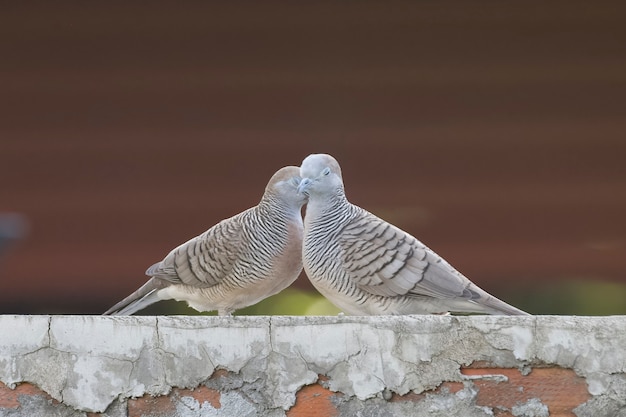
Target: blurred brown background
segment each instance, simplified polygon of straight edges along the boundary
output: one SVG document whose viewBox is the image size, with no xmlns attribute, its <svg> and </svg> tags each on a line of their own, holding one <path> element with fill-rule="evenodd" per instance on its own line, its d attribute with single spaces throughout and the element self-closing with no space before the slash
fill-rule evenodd
<svg viewBox="0 0 626 417">
<path fill-rule="evenodd" d="M 99 313 L 144 282 L 143 271 L 175 246 L 257 202 L 270 175 L 281 166 L 296 164 L 313 151 L 331 153 L 341 162 L 349 199 L 415 235 L 483 288 L 533 313 L 626 314 L 626 2 L 261 2 L 154 2 L 139 4 L 80 2 L 17 3 L 1 6 L 0 29 L 0 212 L 21 213 L 29 224 L 29 233 L 8 251 L 0 253 L 0 313 Z M 303 276 L 297 286 L 311 288 Z"/>
</svg>

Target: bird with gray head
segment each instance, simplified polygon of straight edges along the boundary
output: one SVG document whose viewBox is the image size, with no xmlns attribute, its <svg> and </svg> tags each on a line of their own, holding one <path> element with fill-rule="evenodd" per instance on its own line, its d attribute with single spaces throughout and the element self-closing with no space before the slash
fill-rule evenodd
<svg viewBox="0 0 626 417">
<path fill-rule="evenodd" d="M 341 170 L 339 164 L 332 156 L 325 154 L 313 154 L 305 158 L 300 168 L 301 181 L 297 191 L 308 196 L 308 200 L 304 222 L 303 263 L 306 274 L 319 292 L 347 314 L 360 315 L 473 313 L 515 315 L 524 315 L 528 314 L 492 296 L 474 284 L 433 251 L 411 235 L 348 201 L 345 195 Z"/>
<path fill-rule="evenodd" d="M 155 264 L 145 272 L 150 278 L 143 286 L 108 310 L 105 315 L 130 315 L 160 300 L 171 299 L 188 302 L 189 306 L 199 311 L 210 311 L 217 310 L 219 315 L 231 315 L 233 311 L 251 305 L 279 292 L 296 280 L 302 270 L 301 248 L 303 237 L 303 225 L 301 211 L 307 197 L 296 192 L 300 180 L 298 167 L 289 166 L 281 169 L 272 176 L 258 205 L 220 222 L 202 234 L 173 249 L 162 261 Z"/>
</svg>

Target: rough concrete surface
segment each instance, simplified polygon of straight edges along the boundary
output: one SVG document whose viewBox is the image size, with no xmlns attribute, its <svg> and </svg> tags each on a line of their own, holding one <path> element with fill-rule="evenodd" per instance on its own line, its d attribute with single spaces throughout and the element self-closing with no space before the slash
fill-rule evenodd
<svg viewBox="0 0 626 417">
<path fill-rule="evenodd" d="M 626 412 L 626 317 L 501 317 L 405 316 L 383 317 L 116 317 L 86 316 L 0 316 L 0 381 L 12 389 L 29 382 L 56 400 L 47 403 L 56 410 L 43 415 L 83 415 L 87 412 L 97 412 L 112 416 L 127 416 L 125 404 L 129 398 L 166 395 L 174 389 L 206 387 L 208 399 L 200 401 L 185 394 L 177 394 L 176 415 L 187 416 L 263 415 L 286 416 L 296 401 L 296 394 L 301 388 L 318 382 L 334 393 L 330 400 L 341 415 L 433 415 L 493 416 L 496 410 L 477 403 L 482 380 L 506 381 L 507 375 L 469 375 L 461 370 L 475 363 L 487 363 L 494 368 L 518 368 L 523 375 L 542 367 L 560 367 L 572 370 L 586 382 L 590 400 L 573 410 L 577 416 L 614 416 Z M 538 399 L 531 399 L 506 410 L 515 416 L 548 416 L 548 407 Z M 21 409 L 44 406 L 24 396 L 17 396 Z M 396 401 L 392 398 L 416 394 L 425 394 L 419 403 Z M 0 408 L 0 416 L 26 415 L 12 409 Z M 445 383 L 456 383 L 460 388 L 453 392 L 441 386 Z M 222 393 L 217 403 L 209 398 L 212 391 Z"/>
</svg>

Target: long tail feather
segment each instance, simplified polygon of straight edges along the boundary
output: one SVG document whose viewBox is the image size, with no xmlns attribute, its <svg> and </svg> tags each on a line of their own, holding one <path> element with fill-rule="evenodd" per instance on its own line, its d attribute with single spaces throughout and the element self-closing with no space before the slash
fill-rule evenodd
<svg viewBox="0 0 626 417">
<path fill-rule="evenodd" d="M 103 315 L 130 315 L 156 302 L 160 301 L 157 291 L 168 286 L 168 283 L 157 278 L 152 278 L 146 282 L 143 286 L 125 298 L 103 313 Z"/>
<path fill-rule="evenodd" d="M 485 307 L 485 312 L 494 315 L 530 315 L 530 314 L 513 306 L 512 306 L 472 284 L 471 291 L 480 296 L 473 301 Z"/>
</svg>

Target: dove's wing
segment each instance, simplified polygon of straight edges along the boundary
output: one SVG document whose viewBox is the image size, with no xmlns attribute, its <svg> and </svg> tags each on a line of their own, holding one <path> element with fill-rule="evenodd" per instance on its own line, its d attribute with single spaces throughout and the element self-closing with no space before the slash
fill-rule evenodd
<svg viewBox="0 0 626 417">
<path fill-rule="evenodd" d="M 487 312 L 499 312 L 508 314 L 519 315 L 526 313 L 492 296 L 478 287 L 460 273 L 442 258 L 409 234 L 360 208 L 361 215 L 355 218 L 343 229 L 340 239 L 344 269 L 349 277 L 363 290 L 371 294 L 390 297 L 399 296 L 426 296 L 441 300 L 453 310 L 458 307 L 462 311 Z"/>
<path fill-rule="evenodd" d="M 453 298 L 457 297 L 472 298 L 468 288 L 470 282 L 441 258 L 409 234 L 362 209 L 361 216 L 354 219 L 344 228 L 340 237 L 344 269 L 350 278 L 362 289 L 373 294 L 387 296 L 404 295 L 410 293 L 439 298 Z"/>
<path fill-rule="evenodd" d="M 200 288 L 209 287 L 220 283 L 222 279 L 231 273 L 237 262 L 246 262 L 240 255 L 246 251 L 244 232 L 244 219 L 248 212 L 248 210 L 231 218 L 222 221 L 200 235 L 184 243 L 173 250 L 160 262 L 153 265 L 146 271 L 146 275 L 178 284 L 184 284 Z"/>
</svg>

